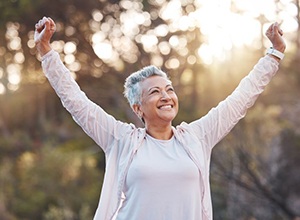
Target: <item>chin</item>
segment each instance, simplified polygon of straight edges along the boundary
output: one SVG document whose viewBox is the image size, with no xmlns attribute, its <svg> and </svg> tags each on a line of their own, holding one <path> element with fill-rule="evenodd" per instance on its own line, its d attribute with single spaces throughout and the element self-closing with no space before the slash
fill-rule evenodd
<svg viewBox="0 0 300 220">
<path fill-rule="evenodd" d="M 160 118 L 163 119 L 165 121 L 171 122 L 175 119 L 176 115 L 175 113 L 175 115 L 163 116 Z"/>
</svg>

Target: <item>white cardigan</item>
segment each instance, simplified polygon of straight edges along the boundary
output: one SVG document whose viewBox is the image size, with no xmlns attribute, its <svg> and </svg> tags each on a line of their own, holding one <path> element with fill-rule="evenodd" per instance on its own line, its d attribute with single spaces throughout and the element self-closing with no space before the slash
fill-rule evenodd
<svg viewBox="0 0 300 220">
<path fill-rule="evenodd" d="M 106 156 L 106 170 L 99 204 L 95 215 L 94 220 L 109 220 L 113 219 L 120 205 L 122 198 L 122 191 L 128 169 L 136 151 L 138 150 L 146 134 L 145 128 L 137 128 L 132 124 L 124 123 L 107 114 L 101 107 L 89 100 L 72 77 L 69 71 L 62 63 L 57 52 L 51 50 L 42 59 L 42 64 L 43 70 L 50 83 L 60 98 L 64 107 L 69 111 L 74 119 L 82 128 L 103 150 Z M 278 70 L 279 63 L 274 59 L 267 55 L 261 58 L 250 73 L 241 81 L 239 85 L 230 96 L 209 111 L 205 116 L 190 123 L 182 123 L 176 127 L 172 128 L 175 136 L 182 144 L 190 157 L 194 161 L 198 168 L 200 173 L 200 183 L 202 186 L 202 220 L 213 220 L 209 178 L 209 173 L 211 153 L 212 149 L 234 126 L 239 120 L 245 116 L 247 109 L 252 106 L 260 93 L 262 93 L 265 87 Z"/>
</svg>

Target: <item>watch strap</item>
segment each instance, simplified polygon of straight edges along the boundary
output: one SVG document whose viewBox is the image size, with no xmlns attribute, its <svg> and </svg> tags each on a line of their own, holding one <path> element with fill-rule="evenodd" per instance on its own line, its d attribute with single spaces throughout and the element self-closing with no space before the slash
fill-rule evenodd
<svg viewBox="0 0 300 220">
<path fill-rule="evenodd" d="M 281 52 L 277 50 L 272 47 L 271 47 L 267 50 L 267 54 L 269 54 L 274 55 L 274 56 L 279 58 L 281 61 L 284 57 L 284 54 Z"/>
</svg>

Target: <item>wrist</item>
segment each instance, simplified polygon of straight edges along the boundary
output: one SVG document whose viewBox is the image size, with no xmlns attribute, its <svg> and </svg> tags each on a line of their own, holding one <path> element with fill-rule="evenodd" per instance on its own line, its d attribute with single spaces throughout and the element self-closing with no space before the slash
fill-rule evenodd
<svg viewBox="0 0 300 220">
<path fill-rule="evenodd" d="M 278 61 L 282 60 L 284 57 L 284 49 L 278 50 L 277 48 L 269 47 L 271 48 L 267 49 L 267 54 L 272 57 L 276 59 Z"/>
<path fill-rule="evenodd" d="M 45 42 L 39 41 L 41 42 L 37 42 L 36 45 L 37 50 L 41 56 L 44 56 L 46 54 L 52 49 L 50 44 L 49 42 Z"/>
<path fill-rule="evenodd" d="M 282 53 L 286 52 L 285 51 L 285 46 L 273 46 L 271 47 L 278 51 Z"/>
</svg>

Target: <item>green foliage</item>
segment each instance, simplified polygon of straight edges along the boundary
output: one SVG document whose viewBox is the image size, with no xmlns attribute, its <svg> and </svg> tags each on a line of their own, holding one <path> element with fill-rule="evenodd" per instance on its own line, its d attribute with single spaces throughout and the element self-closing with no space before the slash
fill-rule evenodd
<svg viewBox="0 0 300 220">
<path fill-rule="evenodd" d="M 39 6 L 41 4 L 42 0 L 7 0 L 3 1 L 0 1 L 0 26 L 6 25 L 5 24 L 9 21 L 19 21 L 23 19 L 28 15 L 35 12 L 35 11 Z"/>
<path fill-rule="evenodd" d="M 81 219 L 80 216 L 88 217 L 91 219 L 96 207 L 100 191 L 103 172 L 97 168 L 97 159 L 94 153 L 83 151 L 74 150 L 67 152 L 59 147 L 56 148 L 44 146 L 41 150 L 33 152 L 27 151 L 19 155 L 15 162 L 7 158 L 2 160 L 0 172 L 2 202 L 4 202 L 6 208 L 5 212 L 13 214 L 16 218 L 31 219 L 41 219 L 44 217 L 47 219 L 56 219 L 61 212 L 67 219 Z M 72 215 L 72 218 L 67 217 Z"/>
</svg>

